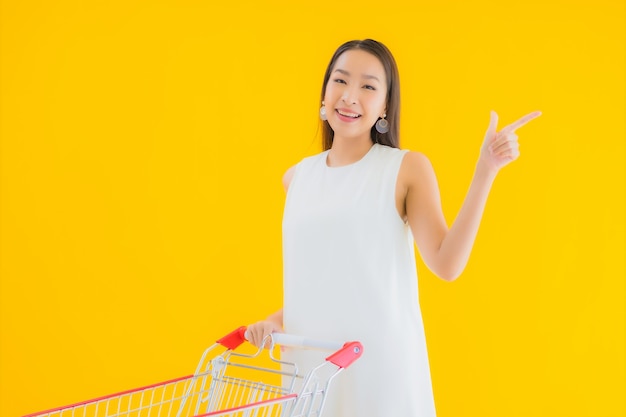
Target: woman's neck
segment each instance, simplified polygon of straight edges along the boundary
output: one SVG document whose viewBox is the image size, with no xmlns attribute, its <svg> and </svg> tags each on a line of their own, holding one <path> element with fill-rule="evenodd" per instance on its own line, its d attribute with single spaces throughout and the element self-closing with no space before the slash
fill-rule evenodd
<svg viewBox="0 0 626 417">
<path fill-rule="evenodd" d="M 372 141 L 369 137 L 365 139 L 344 139 L 335 137 L 331 148 L 328 154 L 326 163 L 330 167 L 337 167 L 351 164 L 356 162 L 363 158 L 369 151 L 373 145 Z"/>
</svg>

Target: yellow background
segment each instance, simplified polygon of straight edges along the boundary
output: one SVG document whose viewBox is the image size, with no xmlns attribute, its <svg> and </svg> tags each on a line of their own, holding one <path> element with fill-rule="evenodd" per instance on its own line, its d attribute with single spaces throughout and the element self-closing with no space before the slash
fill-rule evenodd
<svg viewBox="0 0 626 417">
<path fill-rule="evenodd" d="M 466 192 L 491 109 L 498 111 L 502 126 L 537 108 L 544 116 L 519 130 L 522 158 L 502 172 L 495 184 L 469 266 L 453 285 L 437 279 L 419 262 L 420 289 L 439 416 L 569 416 L 612 417 L 625 415 L 624 312 L 624 140 L 624 1 L 610 0 L 351 2 L 235 1 L 1 1 L 1 147 L 0 416 L 16 416 L 190 373 L 205 346 L 230 329 L 254 321 L 281 307 L 281 259 L 282 173 L 298 160 L 319 150 L 317 115 L 322 74 L 334 49 L 346 40 L 370 37 L 386 43 L 397 57 L 402 81 L 402 146 L 428 154 L 438 175 L 446 218 L 452 222 Z"/>
</svg>

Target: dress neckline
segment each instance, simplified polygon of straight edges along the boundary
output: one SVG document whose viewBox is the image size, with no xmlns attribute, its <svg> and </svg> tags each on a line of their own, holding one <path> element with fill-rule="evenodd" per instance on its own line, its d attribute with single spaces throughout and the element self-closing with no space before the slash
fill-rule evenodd
<svg viewBox="0 0 626 417">
<path fill-rule="evenodd" d="M 329 166 L 327 160 L 330 149 L 323 153 L 323 164 L 326 169 L 331 170 L 339 170 L 356 166 L 362 163 L 373 153 L 374 149 L 381 145 L 377 144 L 379 143 L 374 143 L 365 155 L 358 160 L 349 164 L 338 166 Z"/>
</svg>

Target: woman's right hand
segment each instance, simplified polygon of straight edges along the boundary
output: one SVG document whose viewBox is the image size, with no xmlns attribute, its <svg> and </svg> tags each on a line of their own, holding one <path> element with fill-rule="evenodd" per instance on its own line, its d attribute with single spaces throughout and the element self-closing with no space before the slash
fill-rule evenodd
<svg viewBox="0 0 626 417">
<path fill-rule="evenodd" d="M 283 332 L 282 319 L 282 310 L 281 310 L 269 316 L 266 320 L 259 321 L 247 327 L 246 336 L 247 340 L 259 348 L 267 336 L 275 332 Z M 269 348 L 269 337 L 265 344 L 264 348 Z"/>
</svg>

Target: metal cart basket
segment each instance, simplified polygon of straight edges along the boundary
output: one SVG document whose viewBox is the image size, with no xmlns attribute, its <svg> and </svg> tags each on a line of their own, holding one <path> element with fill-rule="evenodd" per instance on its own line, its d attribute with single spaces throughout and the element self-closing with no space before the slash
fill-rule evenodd
<svg viewBox="0 0 626 417">
<path fill-rule="evenodd" d="M 28 415 L 23 417 L 206 417 L 210 416 L 249 417 L 300 417 L 321 415 L 328 390 L 334 377 L 362 355 L 362 345 L 356 341 L 343 344 L 312 340 L 297 336 L 276 333 L 269 337 L 270 349 L 260 348 L 254 353 L 242 353 L 234 351 L 245 342 L 245 327 L 240 327 L 217 341 L 214 345 L 205 350 L 194 374 L 171 380 Z M 274 344 L 304 348 L 321 348 L 335 351 L 316 367 L 305 374 L 299 374 L 297 364 L 282 361 L 274 356 Z"/>
</svg>

